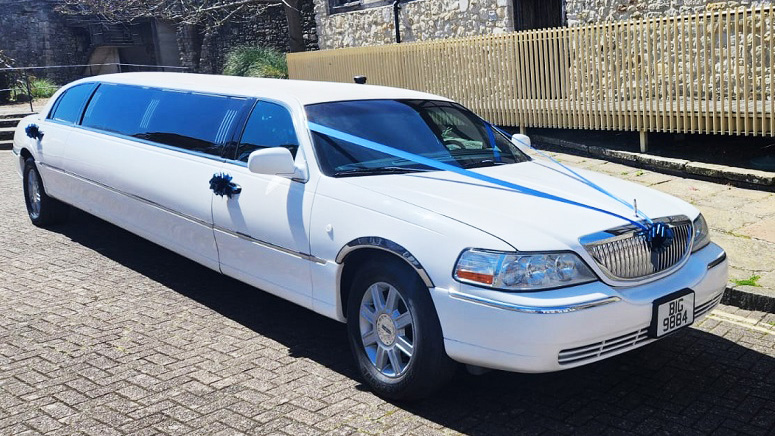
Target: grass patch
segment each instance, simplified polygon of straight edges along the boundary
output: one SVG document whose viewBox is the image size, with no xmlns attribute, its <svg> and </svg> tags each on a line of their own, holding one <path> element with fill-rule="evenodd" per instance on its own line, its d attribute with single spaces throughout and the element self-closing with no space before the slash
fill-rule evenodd
<svg viewBox="0 0 775 436">
<path fill-rule="evenodd" d="M 752 239 L 750 236 L 742 234 L 736 233 L 731 231 L 727 233 L 730 234 L 732 236 L 749 240 Z"/>
<path fill-rule="evenodd" d="M 232 50 L 227 54 L 223 74 L 227 75 L 272 78 L 288 78 L 288 72 L 285 54 L 271 48 L 243 46 Z"/>
<path fill-rule="evenodd" d="M 731 280 L 735 285 L 740 286 L 744 286 L 761 287 L 758 283 L 758 281 L 761 277 L 758 275 L 751 275 L 749 278 L 745 279 L 733 279 Z"/>
</svg>

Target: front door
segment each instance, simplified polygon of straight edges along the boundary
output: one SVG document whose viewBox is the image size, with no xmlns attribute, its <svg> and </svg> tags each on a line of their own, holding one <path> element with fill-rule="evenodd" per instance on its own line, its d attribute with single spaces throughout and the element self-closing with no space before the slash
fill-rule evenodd
<svg viewBox="0 0 775 436">
<path fill-rule="evenodd" d="M 299 144 L 290 113 L 284 106 L 270 102 L 261 101 L 256 104 L 247 122 L 233 160 L 226 161 L 220 172 L 231 176 L 231 183 L 239 187 L 240 192 L 229 195 L 215 195 L 213 202 L 213 219 L 222 272 L 228 275 L 307 307 L 311 307 L 311 284 L 309 247 L 309 224 L 313 195 L 311 183 L 304 183 L 284 177 L 250 173 L 246 165 L 249 154 L 259 148 L 282 146 L 288 148 L 295 157 Z"/>
</svg>

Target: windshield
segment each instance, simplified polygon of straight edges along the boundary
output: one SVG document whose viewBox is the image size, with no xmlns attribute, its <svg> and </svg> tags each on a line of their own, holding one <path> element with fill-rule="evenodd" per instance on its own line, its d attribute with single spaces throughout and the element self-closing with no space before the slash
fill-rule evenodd
<svg viewBox="0 0 775 436">
<path fill-rule="evenodd" d="M 513 145 L 508 138 L 490 126 L 473 113 L 456 103 L 430 100 L 360 100 L 323 103 L 306 106 L 308 121 L 411 153 L 463 168 L 473 168 L 522 162 L 530 159 Z M 434 169 L 409 160 L 396 157 L 313 131 L 312 135 L 317 156 L 324 174 L 336 177 L 422 171 L 429 171 Z"/>
</svg>

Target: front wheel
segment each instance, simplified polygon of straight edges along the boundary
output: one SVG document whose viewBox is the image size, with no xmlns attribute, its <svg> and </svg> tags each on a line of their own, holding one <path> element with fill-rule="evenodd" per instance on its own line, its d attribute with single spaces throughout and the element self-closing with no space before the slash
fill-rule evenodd
<svg viewBox="0 0 775 436">
<path fill-rule="evenodd" d="M 362 376 L 375 393 L 383 397 L 395 400 L 413 400 L 428 396 L 447 382 L 455 372 L 456 364 L 445 354 L 441 329 L 428 289 L 414 272 L 400 260 L 386 258 L 365 263 L 356 274 L 349 296 L 347 320 L 350 346 Z"/>
<path fill-rule="evenodd" d="M 40 175 L 32 158 L 26 158 L 23 173 L 23 182 L 25 202 L 28 215 L 33 224 L 40 227 L 44 227 L 63 222 L 67 219 L 69 210 L 67 205 L 47 195 Z"/>
</svg>

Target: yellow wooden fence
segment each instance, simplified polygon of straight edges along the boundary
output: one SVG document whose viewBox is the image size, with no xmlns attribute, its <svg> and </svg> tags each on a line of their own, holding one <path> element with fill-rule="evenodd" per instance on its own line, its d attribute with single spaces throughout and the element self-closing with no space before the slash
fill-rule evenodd
<svg viewBox="0 0 775 436">
<path fill-rule="evenodd" d="M 496 124 L 523 127 L 629 130 L 643 132 L 669 132 L 775 136 L 775 52 L 775 9 L 771 5 L 661 18 L 640 19 L 575 27 L 525 31 L 496 35 L 288 54 L 289 77 L 296 79 L 351 82 L 354 75 L 366 75 L 369 83 L 407 88 L 439 94 L 460 102 Z"/>
</svg>

